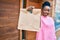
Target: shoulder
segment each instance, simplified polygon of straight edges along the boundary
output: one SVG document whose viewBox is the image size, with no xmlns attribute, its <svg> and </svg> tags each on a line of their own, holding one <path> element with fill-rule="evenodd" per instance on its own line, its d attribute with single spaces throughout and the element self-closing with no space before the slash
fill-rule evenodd
<svg viewBox="0 0 60 40">
<path fill-rule="evenodd" d="M 48 18 L 53 22 L 54 22 L 54 19 L 53 18 L 49 16 Z"/>
<path fill-rule="evenodd" d="M 52 20 L 53 20 L 53 18 L 49 16 L 47 17 Z"/>
</svg>

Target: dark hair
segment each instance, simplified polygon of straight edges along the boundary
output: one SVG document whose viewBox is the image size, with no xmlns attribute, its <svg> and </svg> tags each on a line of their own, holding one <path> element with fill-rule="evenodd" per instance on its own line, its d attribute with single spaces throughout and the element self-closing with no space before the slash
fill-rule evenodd
<svg viewBox="0 0 60 40">
<path fill-rule="evenodd" d="M 50 8 L 50 5 L 51 7 L 50 2 L 46 1 L 42 4 L 42 10 L 45 6 L 49 6 Z"/>
</svg>

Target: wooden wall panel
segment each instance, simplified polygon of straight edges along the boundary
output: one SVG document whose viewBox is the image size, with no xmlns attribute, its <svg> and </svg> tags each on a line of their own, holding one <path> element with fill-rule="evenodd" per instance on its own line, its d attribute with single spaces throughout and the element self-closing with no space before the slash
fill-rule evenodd
<svg viewBox="0 0 60 40">
<path fill-rule="evenodd" d="M 30 31 L 26 31 L 26 40 L 36 40 L 36 32 Z"/>
<path fill-rule="evenodd" d="M 18 40 L 19 37 L 18 34 L 19 36 L 17 28 L 18 17 L 19 5 L 19 0 L 0 0 L 0 40 Z"/>
<path fill-rule="evenodd" d="M 27 7 L 31 6 L 35 6 L 35 8 L 41 8 L 42 0 L 39 1 L 39 3 L 35 2 L 39 0 L 34 1 L 36 0 L 33 1 L 27 0 L 27 6 L 26 4 Z"/>
</svg>

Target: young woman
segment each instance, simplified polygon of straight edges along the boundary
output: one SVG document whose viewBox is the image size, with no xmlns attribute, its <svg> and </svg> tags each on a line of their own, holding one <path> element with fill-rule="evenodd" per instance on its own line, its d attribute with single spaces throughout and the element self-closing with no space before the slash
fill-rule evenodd
<svg viewBox="0 0 60 40">
<path fill-rule="evenodd" d="M 49 2 L 47 1 L 43 3 L 42 6 L 42 10 L 41 15 L 42 13 L 41 20 L 41 27 L 39 31 L 38 33 L 37 31 L 36 40 L 56 40 L 55 30 L 54 21 L 51 17 L 48 16 L 50 12 L 51 8 L 51 6 Z"/>
</svg>

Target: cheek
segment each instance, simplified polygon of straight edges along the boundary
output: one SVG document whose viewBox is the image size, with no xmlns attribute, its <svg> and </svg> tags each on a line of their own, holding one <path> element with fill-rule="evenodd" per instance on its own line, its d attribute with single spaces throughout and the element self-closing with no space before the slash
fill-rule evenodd
<svg viewBox="0 0 60 40">
<path fill-rule="evenodd" d="M 43 11 L 44 14 L 47 14 L 49 12 L 47 11 Z"/>
</svg>

